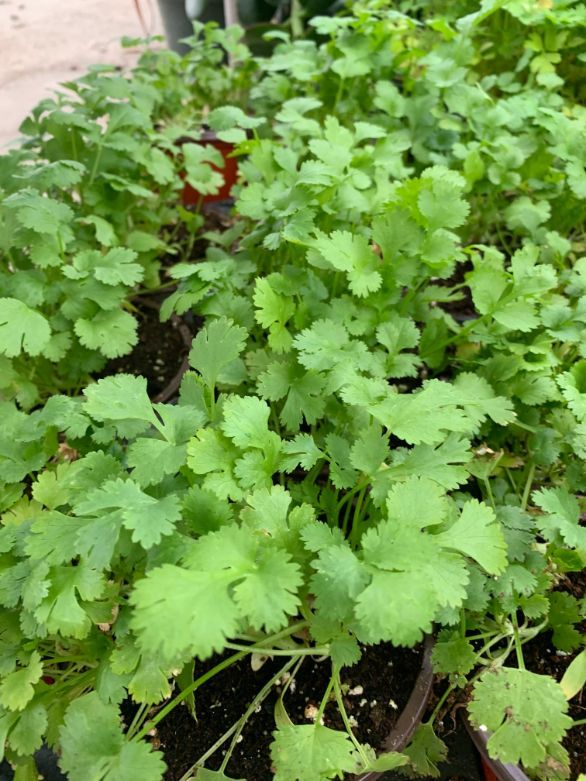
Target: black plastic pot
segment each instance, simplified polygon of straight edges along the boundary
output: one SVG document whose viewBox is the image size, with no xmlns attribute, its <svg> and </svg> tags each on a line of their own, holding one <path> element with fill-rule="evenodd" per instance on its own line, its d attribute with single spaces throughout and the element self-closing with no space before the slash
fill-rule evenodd
<svg viewBox="0 0 586 781">
<path fill-rule="evenodd" d="M 424 642 L 422 666 L 409 699 L 397 722 L 381 748 L 386 752 L 394 751 L 399 752 L 407 746 L 424 715 L 432 688 L 433 678 L 433 673 L 431 657 L 433 645 L 433 640 L 432 636 L 427 636 Z M 373 771 L 354 777 L 353 781 L 373 781 L 382 777 L 385 773 Z"/>
<path fill-rule="evenodd" d="M 487 746 L 491 733 L 487 731 L 481 731 L 474 728 L 465 714 L 462 718 L 466 728 L 481 757 L 482 765 L 486 781 L 530 781 L 530 779 L 518 765 L 508 764 L 504 764 L 499 761 L 489 757 Z"/>
</svg>

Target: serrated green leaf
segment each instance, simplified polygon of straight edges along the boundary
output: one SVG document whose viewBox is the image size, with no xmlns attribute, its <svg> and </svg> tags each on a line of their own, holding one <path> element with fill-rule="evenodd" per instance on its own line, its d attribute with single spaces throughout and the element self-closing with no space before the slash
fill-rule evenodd
<svg viewBox="0 0 586 781">
<path fill-rule="evenodd" d="M 51 335 L 51 328 L 46 318 L 41 314 L 17 299 L 11 298 L 0 298 L 0 353 L 10 357 L 19 356 L 23 351 L 32 356 L 36 356 L 40 354 L 49 342 Z"/>
<path fill-rule="evenodd" d="M 347 734 L 318 725 L 298 725 L 281 727 L 273 733 L 275 739 L 271 745 L 271 756 L 276 770 L 275 781 L 324 781 L 335 778 L 344 772 L 351 772 L 357 769 L 357 761 L 354 755 L 354 748 Z"/>
<path fill-rule="evenodd" d="M 87 387 L 84 391 L 86 399 L 84 410 L 91 417 L 99 421 L 138 420 L 148 422 L 156 420 L 147 392 L 147 384 L 145 378 L 124 374 L 120 374 L 110 377 L 106 377 Z"/>
<path fill-rule="evenodd" d="M 13 710 L 20 711 L 24 709 L 30 701 L 34 695 L 34 685 L 41 679 L 43 668 L 40 655 L 37 651 L 33 651 L 28 661 L 27 665 L 8 674 L 2 681 L 0 685 L 0 698 L 3 707 Z"/>
<path fill-rule="evenodd" d="M 472 498 L 464 504 L 460 516 L 448 529 L 436 537 L 444 546 L 461 552 L 477 561 L 487 572 L 494 575 L 499 574 L 504 570 L 507 564 L 507 547 L 501 529 L 491 508 Z"/>
<path fill-rule="evenodd" d="M 96 692 L 92 692 L 76 699 L 67 709 L 64 722 L 59 733 L 62 755 L 60 759 L 60 765 L 71 781 L 86 781 L 90 777 L 96 781 L 162 781 L 165 765 L 159 752 L 154 752 L 147 743 L 127 742 L 122 732 L 118 708 L 101 702 Z"/>
<path fill-rule="evenodd" d="M 127 354 L 138 341 L 136 321 L 130 313 L 120 310 L 113 310 L 109 311 L 101 311 L 91 319 L 79 318 L 74 325 L 74 330 L 82 345 L 93 350 L 97 350 L 108 358 L 114 358 Z"/>
<path fill-rule="evenodd" d="M 243 328 L 235 325 L 232 320 L 222 317 L 213 321 L 198 333 L 193 342 L 189 356 L 190 365 L 200 373 L 207 386 L 214 387 L 221 375 L 222 371 L 232 362 L 237 359 L 244 348 L 248 332 Z"/>
<path fill-rule="evenodd" d="M 475 684 L 473 698 L 468 707 L 471 719 L 475 726 L 483 725 L 493 733 L 487 742 L 490 755 L 506 763 L 522 763 L 528 768 L 537 768 L 547 757 L 555 744 L 562 740 L 566 730 L 570 728 L 572 721 L 566 714 L 567 704 L 562 688 L 550 677 L 519 669 L 502 668 L 483 674 L 479 681 Z"/>
</svg>

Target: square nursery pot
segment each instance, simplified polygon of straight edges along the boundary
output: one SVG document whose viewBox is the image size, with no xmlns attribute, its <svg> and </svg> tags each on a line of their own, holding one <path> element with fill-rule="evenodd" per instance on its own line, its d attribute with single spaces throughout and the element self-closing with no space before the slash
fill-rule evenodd
<svg viewBox="0 0 586 781">
<path fill-rule="evenodd" d="M 224 167 L 220 169 L 212 164 L 213 169 L 223 175 L 224 183 L 218 193 L 203 195 L 186 182 L 182 192 L 182 201 L 185 206 L 191 206 L 229 200 L 232 188 L 238 178 L 238 158 L 231 156 L 234 151 L 234 144 L 220 140 L 212 130 L 203 130 L 198 138 L 188 138 L 184 137 L 178 140 L 177 144 L 188 143 L 194 143 L 204 146 L 209 144 L 220 152 L 224 161 Z"/>
</svg>

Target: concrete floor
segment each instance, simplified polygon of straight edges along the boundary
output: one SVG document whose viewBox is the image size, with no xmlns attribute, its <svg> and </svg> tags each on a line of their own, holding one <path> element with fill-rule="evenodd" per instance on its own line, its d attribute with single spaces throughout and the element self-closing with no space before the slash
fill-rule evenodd
<svg viewBox="0 0 586 781">
<path fill-rule="evenodd" d="M 122 36 L 143 36 L 144 32 L 137 13 L 134 0 L 0 0 L 0 152 L 17 142 L 19 125 L 34 105 L 60 83 L 82 74 L 88 65 L 99 63 L 132 65 L 137 56 L 135 52 L 120 48 L 119 41 Z M 153 34 L 162 30 L 156 8 L 156 0 L 139 0 L 147 26 Z"/>
</svg>

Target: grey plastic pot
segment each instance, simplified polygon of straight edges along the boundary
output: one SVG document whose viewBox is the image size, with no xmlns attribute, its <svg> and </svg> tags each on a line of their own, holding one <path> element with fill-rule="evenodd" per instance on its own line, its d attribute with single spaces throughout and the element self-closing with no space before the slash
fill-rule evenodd
<svg viewBox="0 0 586 781">
<path fill-rule="evenodd" d="M 187 53 L 189 47 L 179 42 L 183 39 L 193 35 L 193 29 L 192 20 L 197 18 L 201 22 L 215 21 L 224 26 L 224 7 L 223 0 L 157 0 L 168 44 L 170 48 L 181 54 Z"/>
<path fill-rule="evenodd" d="M 426 710 L 433 683 L 433 673 L 431 657 L 433 646 L 433 640 L 432 636 L 426 636 L 424 645 L 422 665 L 410 697 L 395 726 L 381 747 L 383 751 L 388 752 L 395 751 L 399 752 L 406 747 L 420 723 Z M 374 781 L 382 777 L 385 773 L 372 771 L 358 776 L 354 776 L 352 781 Z"/>
<path fill-rule="evenodd" d="M 530 781 L 530 779 L 518 765 L 508 764 L 504 764 L 499 761 L 489 757 L 487 745 L 491 733 L 478 730 L 473 727 L 466 714 L 462 718 L 465 726 L 480 755 L 484 774 L 486 781 Z"/>
</svg>

